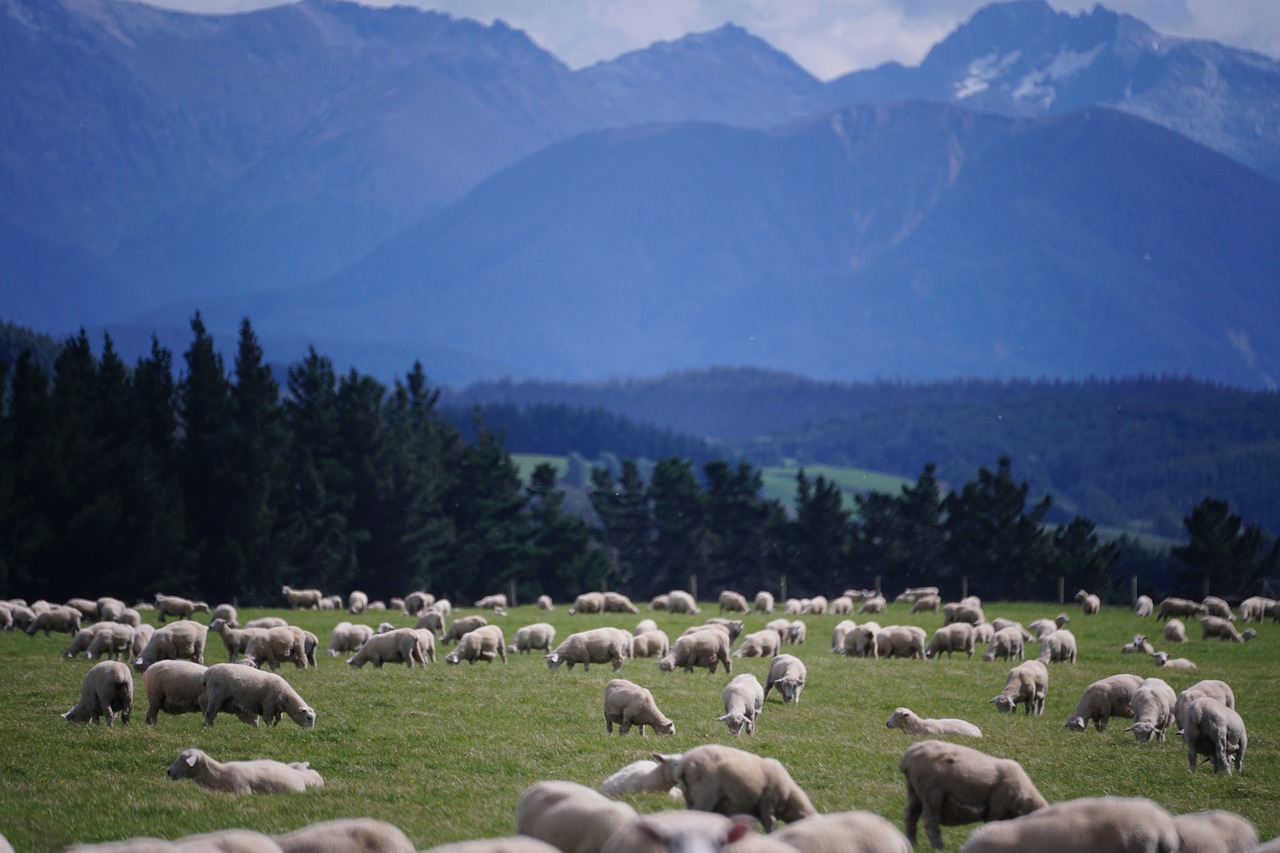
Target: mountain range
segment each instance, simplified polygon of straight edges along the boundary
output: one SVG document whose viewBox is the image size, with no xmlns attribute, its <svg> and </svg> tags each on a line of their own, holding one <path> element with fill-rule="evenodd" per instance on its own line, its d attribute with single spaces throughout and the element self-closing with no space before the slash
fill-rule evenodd
<svg viewBox="0 0 1280 853">
<path fill-rule="evenodd" d="M 1070 16 L 1036 0 L 988 5 L 936 46 L 917 68 L 891 64 L 822 82 L 756 36 L 730 24 L 573 71 L 517 30 L 411 9 L 317 0 L 232 16 L 189 16 L 120 0 L 0 0 L 0 264 L 0 317 L 54 333 L 108 328 L 124 352 L 136 351 L 152 332 L 180 351 L 194 310 L 228 343 L 240 318 L 249 315 L 271 358 L 292 361 L 311 343 L 340 363 L 387 376 L 422 358 L 434 380 L 458 383 L 502 375 L 587 379 L 742 363 L 832 378 L 1186 373 L 1244 385 L 1272 385 L 1280 366 L 1274 274 L 1280 238 L 1280 64 L 1260 55 L 1158 35 L 1136 19 L 1101 9 Z"/>
</svg>

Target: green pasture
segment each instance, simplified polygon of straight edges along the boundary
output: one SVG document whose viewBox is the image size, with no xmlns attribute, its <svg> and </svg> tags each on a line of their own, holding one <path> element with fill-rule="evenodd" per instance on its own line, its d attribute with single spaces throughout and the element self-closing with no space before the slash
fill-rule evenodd
<svg viewBox="0 0 1280 853">
<path fill-rule="evenodd" d="M 896 762 L 913 739 L 883 725 L 894 708 L 903 704 L 928 717 L 963 717 L 981 726 L 985 738 L 973 744 L 994 755 L 1020 760 L 1049 801 L 1092 795 L 1149 796 L 1175 813 L 1214 808 L 1232 809 L 1253 821 L 1264 839 L 1280 836 L 1280 681 L 1277 677 L 1280 627 L 1266 622 L 1253 643 L 1237 645 L 1200 641 L 1198 625 L 1188 625 L 1193 641 L 1176 650 L 1200 664 L 1198 673 L 1167 672 L 1119 650 L 1137 631 L 1152 635 L 1160 649 L 1161 624 L 1112 607 L 1088 619 L 1072 606 L 988 603 L 987 614 L 1023 621 L 1069 611 L 1081 651 L 1078 664 L 1052 664 L 1045 716 L 999 715 L 988 701 L 1001 690 L 1009 664 L 959 658 L 928 661 L 848 659 L 829 653 L 830 633 L 841 616 L 808 616 L 808 643 L 787 649 L 807 662 L 808 682 L 799 705 L 784 705 L 771 693 L 755 736 L 736 739 L 717 721 L 726 673 L 661 673 L 652 659 L 628 661 L 618 675 L 648 686 L 678 729 L 673 737 L 606 736 L 601 710 L 602 687 L 614 674 L 606 667 L 548 672 L 540 655 L 513 656 L 508 664 L 446 666 L 441 662 L 411 671 L 399 666 L 353 670 L 341 658 L 321 657 L 319 671 L 281 670 L 319 714 L 315 730 L 302 730 L 286 719 L 276 728 L 250 728 L 227 716 L 205 729 L 198 715 L 163 716 L 153 728 L 142 724 L 146 703 L 140 675 L 132 725 L 117 727 L 69 725 L 58 716 L 73 705 L 89 663 L 59 658 L 68 638 L 0 633 L 0 830 L 20 853 L 143 835 L 167 838 L 238 826 L 274 834 L 333 817 L 369 816 L 395 823 L 422 849 L 455 840 L 512 834 L 517 798 L 538 779 L 567 779 L 594 786 L 615 770 L 654 751 L 679 752 L 707 742 L 730 744 L 781 760 L 821 811 L 870 810 L 900 825 L 905 793 Z M 1232 684 L 1251 739 L 1242 775 L 1190 774 L 1180 740 L 1139 746 L 1118 720 L 1102 733 L 1070 734 L 1062 725 L 1091 681 L 1119 672 L 1162 676 L 1178 691 L 1203 678 L 1220 678 Z M 324 788 L 300 794 L 249 797 L 217 793 L 168 779 L 164 771 L 182 749 L 196 745 L 220 760 L 267 758 L 310 762 L 326 779 Z M 557 626 L 559 636 L 606 624 L 630 628 L 643 616 L 652 615 L 672 638 L 702 618 L 662 614 L 571 616 L 563 602 L 551 615 L 523 606 L 496 620 L 510 637 L 520 625 L 545 619 Z M 327 641 L 330 630 L 346 613 L 251 610 L 240 617 L 283 614 Z M 911 615 L 898 603 L 876 621 L 937 628 L 941 615 Z M 629 798 L 644 813 L 673 806 L 662 794 Z M 765 680 L 767 659 L 734 660 L 734 672 L 750 672 Z M 205 663 L 226 660 L 220 638 L 211 634 Z M 956 849 L 972 827 L 945 828 L 948 849 Z M 760 629 L 771 616 L 746 616 L 747 630 Z M 375 625 L 385 613 L 354 617 Z M 395 613 L 389 620 L 406 626 L 413 620 Z M 703 605 L 703 617 L 715 614 L 715 605 Z"/>
</svg>

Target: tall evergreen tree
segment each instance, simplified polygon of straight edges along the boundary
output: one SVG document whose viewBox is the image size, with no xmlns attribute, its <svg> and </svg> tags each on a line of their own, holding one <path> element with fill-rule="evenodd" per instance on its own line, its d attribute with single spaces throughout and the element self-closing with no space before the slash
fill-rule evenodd
<svg viewBox="0 0 1280 853">
<path fill-rule="evenodd" d="M 612 564 L 593 543 L 591 531 L 584 520 L 564 512 L 564 492 L 556 488 L 556 472 L 553 465 L 542 463 L 532 472 L 527 489 L 529 497 L 529 512 L 533 527 L 527 575 L 522 576 L 518 597 L 520 601 L 528 601 L 545 591 L 558 598 L 567 599 L 585 590 L 598 589 L 606 582 Z"/>
<path fill-rule="evenodd" d="M 773 587 L 783 564 L 785 533 L 785 512 L 779 503 L 762 498 L 763 479 L 759 470 L 744 462 L 734 467 L 723 461 L 713 461 L 703 466 L 707 485 L 704 495 L 710 538 L 709 572 L 706 580 L 707 588 L 741 587 L 744 591 Z"/>
<path fill-rule="evenodd" d="M 653 519 L 652 568 L 650 579 L 654 590 L 690 589 L 692 578 L 706 581 L 710 576 L 710 538 L 700 486 L 690 461 L 667 456 L 657 462 L 649 482 L 648 493 Z"/>
<path fill-rule="evenodd" d="M 1221 595 L 1255 595 L 1260 582 L 1280 569 L 1280 539 L 1273 539 L 1270 544 L 1257 523 L 1245 524 L 1241 515 L 1230 511 L 1228 502 L 1207 496 L 1183 520 L 1189 538 L 1187 544 L 1173 547 L 1171 551 L 1184 567 L 1177 578 L 1185 591 L 1198 597 L 1211 591 Z"/>
<path fill-rule="evenodd" d="M 350 509 L 348 515 L 348 534 L 352 547 L 352 559 L 346 567 L 346 577 L 337 583 L 339 588 L 350 589 L 352 584 L 369 586 L 368 580 L 376 580 L 376 573 L 380 567 L 368 557 L 375 531 L 379 526 L 379 515 L 387 509 L 381 500 L 386 472 L 378 467 L 384 438 L 384 404 L 387 389 L 372 376 L 362 375 L 353 369 L 339 381 L 336 398 L 338 441 L 338 469 L 343 474 L 342 488 L 350 497 Z"/>
<path fill-rule="evenodd" d="M 653 530 L 648 494 L 638 466 L 632 459 L 619 463 L 619 480 L 615 480 L 609 467 L 593 468 L 591 475 L 592 486 L 590 501 L 600 524 L 596 535 L 600 544 L 612 563 L 612 571 L 600 584 L 605 587 L 635 593 L 640 591 L 636 583 L 642 579 L 646 580 L 651 566 L 651 550 Z M 649 589 L 647 582 L 644 591 Z"/>
<path fill-rule="evenodd" d="M 1098 536 L 1093 522 L 1077 515 L 1069 524 L 1057 528 L 1051 537 L 1052 571 L 1064 579 L 1064 585 L 1068 590 L 1081 588 L 1100 593 L 1109 598 L 1124 598 L 1128 591 L 1117 590 L 1111 574 L 1121 548 L 1117 542 L 1102 542 Z"/>
<path fill-rule="evenodd" d="M 12 495 L 7 523 L 4 533 L 12 588 L 34 597 L 56 597 L 52 583 L 55 575 L 50 569 L 58 553 L 58 527 L 55 520 L 57 490 L 50 474 L 55 468 L 58 446 L 49 380 L 30 351 L 23 351 L 14 364 L 9 403 L 4 420 L 8 435 L 8 467 L 12 481 Z"/>
<path fill-rule="evenodd" d="M 789 592 L 807 595 L 836 594 L 851 584 L 852 578 L 850 573 L 852 536 L 851 513 L 844 506 L 842 493 L 837 484 L 820 475 L 812 481 L 802 468 L 797 474 L 796 515 L 792 525 L 789 582 Z"/>
<path fill-rule="evenodd" d="M 942 494 L 933 463 L 927 463 L 917 481 L 911 485 L 904 485 L 898 495 L 874 492 L 855 496 L 859 522 L 855 527 L 857 541 L 858 563 L 872 573 L 882 575 L 882 582 L 896 589 L 947 581 L 946 540 Z"/>
</svg>

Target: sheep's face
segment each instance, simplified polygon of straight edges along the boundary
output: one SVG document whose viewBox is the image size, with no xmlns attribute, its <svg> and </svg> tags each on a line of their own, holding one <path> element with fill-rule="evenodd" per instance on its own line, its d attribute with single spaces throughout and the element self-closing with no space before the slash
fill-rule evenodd
<svg viewBox="0 0 1280 853">
<path fill-rule="evenodd" d="M 1165 652 L 1160 652 L 1153 654 L 1154 661 L 1157 666 L 1164 666 L 1167 662 L 1170 656 Z"/>
<path fill-rule="evenodd" d="M 674 671 L 676 667 L 674 655 L 669 654 L 658 661 L 658 666 L 661 671 L 668 672 Z"/>
<path fill-rule="evenodd" d="M 674 722 L 670 720 L 656 723 L 652 726 L 653 731 L 659 735 L 674 735 L 675 731 L 675 726 Z"/>
<path fill-rule="evenodd" d="M 558 654 L 555 653 L 551 653 L 543 656 L 549 670 L 554 670 L 558 669 L 562 662 L 562 660 Z"/>
<path fill-rule="evenodd" d="M 1068 730 L 1074 732 L 1083 732 L 1086 730 L 1087 722 L 1083 716 L 1077 716 L 1079 715 L 1069 718 L 1065 725 Z"/>
<path fill-rule="evenodd" d="M 314 728 L 316 721 L 316 713 L 314 709 L 306 706 L 290 714 L 291 719 L 299 726 L 305 728 Z"/>
<path fill-rule="evenodd" d="M 1151 723 L 1143 721 L 1135 723 L 1126 729 L 1128 731 L 1133 731 L 1137 742 L 1142 743 L 1150 742 L 1152 738 L 1156 733 L 1156 727 Z"/>
<path fill-rule="evenodd" d="M 444 660 L 446 664 L 455 665 L 460 662 L 460 656 L 456 650 L 445 656 Z"/>
<path fill-rule="evenodd" d="M 725 722 L 730 733 L 736 736 L 740 736 L 742 728 L 746 719 L 741 713 L 736 713 L 727 714 L 717 718 L 717 721 L 721 721 Z"/>
<path fill-rule="evenodd" d="M 1001 713 L 1008 713 L 1013 712 L 1016 708 L 1016 702 L 1012 696 L 1001 695 L 994 698 L 990 701 L 996 706 L 996 710 Z"/>
<path fill-rule="evenodd" d="M 74 707 L 61 716 L 68 722 L 84 724 L 88 722 L 87 718 L 83 716 L 78 712 L 77 707 Z"/>
</svg>

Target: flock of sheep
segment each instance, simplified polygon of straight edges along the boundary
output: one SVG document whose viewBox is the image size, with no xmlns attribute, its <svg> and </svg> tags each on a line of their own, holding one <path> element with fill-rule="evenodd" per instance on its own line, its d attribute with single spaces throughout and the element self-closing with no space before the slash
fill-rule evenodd
<svg viewBox="0 0 1280 853">
<path fill-rule="evenodd" d="M 709 744 L 632 763 L 594 789 L 567 781 L 538 782 L 523 793 L 516 814 L 517 836 L 433 848 L 450 853 L 798 853 L 908 852 L 915 844 L 920 821 L 933 848 L 943 849 L 940 827 L 982 822 L 961 847 L 969 853 L 1008 851 L 1222 853 L 1280 853 L 1280 838 L 1260 846 L 1250 823 L 1224 810 L 1174 816 L 1147 799 L 1100 797 L 1048 804 L 1020 764 L 942 738 L 982 738 L 981 729 L 965 719 L 925 719 L 900 706 L 885 724 L 919 738 L 898 762 L 908 792 L 902 832 L 882 817 L 859 811 L 820 815 L 781 762 L 725 745 Z M 0 627 L 72 635 L 64 656 L 107 657 L 87 671 L 78 702 L 63 717 L 70 722 L 129 722 L 134 696 L 133 669 L 141 673 L 148 704 L 144 720 L 153 725 L 161 714 L 201 713 L 206 726 L 225 713 L 251 724 L 275 725 L 284 715 L 303 728 L 316 725 L 316 712 L 277 671 L 282 663 L 314 668 L 320 639 L 276 616 L 240 624 L 234 607 L 156 595 L 156 630 L 117 599 L 71 599 L 66 605 L 0 601 Z M 785 703 L 799 703 L 807 674 L 803 660 L 782 650 L 806 641 L 803 619 L 778 618 L 746 636 L 739 613 L 774 613 L 775 601 L 764 591 L 752 603 L 730 590 L 719 596 L 719 615 L 691 627 L 673 642 L 648 618 L 629 631 L 610 626 L 576 632 L 556 643 L 556 628 L 545 621 L 520 627 L 508 646 L 502 628 L 480 613 L 454 619 L 450 604 L 420 591 L 384 604 L 354 591 L 345 604 L 352 614 L 388 610 L 415 617 L 415 626 L 337 624 L 329 639 L 328 654 L 349 654 L 349 665 L 399 663 L 411 668 L 435 662 L 437 645 L 455 645 L 445 663 L 507 660 L 507 654 L 542 652 L 548 669 L 608 664 L 616 674 L 630 658 L 653 657 L 661 670 L 731 669 L 734 658 L 770 657 L 766 683 L 741 672 L 722 689 L 723 720 L 732 736 L 753 735 L 767 695 L 776 688 Z M 984 659 L 1013 663 L 1002 691 L 991 700 L 997 711 L 1043 715 L 1051 665 L 1076 661 L 1077 645 L 1066 614 L 1022 625 L 1006 619 L 987 620 L 978 598 L 944 604 L 933 587 L 900 594 L 914 612 L 942 612 L 944 624 L 930 637 L 919 627 L 842 620 L 833 630 L 831 652 L 853 657 L 918 658 L 976 654 L 976 644 L 985 643 Z M 1137 741 L 1164 741 L 1171 730 L 1182 737 L 1192 772 L 1204 755 L 1218 773 L 1241 772 L 1248 736 L 1229 684 L 1206 679 L 1177 694 L 1163 679 L 1119 673 L 1089 684 L 1064 726 L 1071 732 L 1104 731 L 1112 717 L 1128 718 Z M 273 838 L 239 830 L 167 842 L 144 838 L 76 850 L 414 850 L 401 831 L 377 820 L 336 821 Z M 167 773 L 214 790 L 243 793 L 301 792 L 325 782 L 305 761 L 219 761 L 193 747 L 177 756 Z M 1235 623 L 1280 618 L 1275 600 L 1247 599 L 1236 616 L 1221 598 L 1197 602 L 1168 598 L 1158 606 L 1166 642 L 1186 642 L 1184 621 L 1199 618 L 1204 637 L 1244 643 L 1257 629 L 1237 632 Z M 661 711 L 650 689 L 616 676 L 605 685 L 601 708 L 607 732 L 674 735 L 675 723 Z M 782 615 L 883 615 L 887 601 L 875 593 L 851 590 L 834 599 L 787 600 Z M 579 595 L 569 613 L 639 613 L 639 608 L 619 593 Z M 642 816 L 615 796 L 660 791 L 682 799 L 686 808 Z M 284 587 L 290 607 L 340 609 L 341 597 Z M 691 595 L 675 590 L 650 601 L 649 609 L 698 615 L 701 611 Z M 1121 650 L 1151 656 L 1159 666 L 1195 666 L 1156 651 L 1141 633 Z M 209 630 L 221 636 L 229 662 L 204 666 Z M 1081 590 L 1076 598 L 1086 616 L 1098 613 L 1098 597 Z M 476 601 L 476 607 L 505 615 L 505 595 Z M 1140 596 L 1136 615 L 1155 615 L 1154 602 Z M 194 613 L 209 613 L 208 627 L 192 619 Z M 1039 655 L 1026 659 L 1030 644 L 1039 644 Z M 537 606 L 555 609 L 545 595 Z"/>
</svg>

